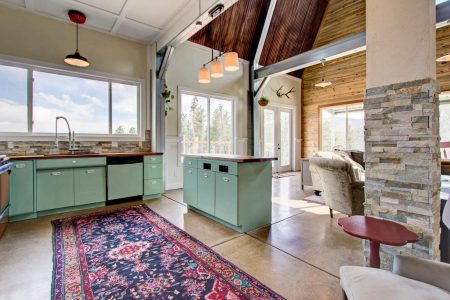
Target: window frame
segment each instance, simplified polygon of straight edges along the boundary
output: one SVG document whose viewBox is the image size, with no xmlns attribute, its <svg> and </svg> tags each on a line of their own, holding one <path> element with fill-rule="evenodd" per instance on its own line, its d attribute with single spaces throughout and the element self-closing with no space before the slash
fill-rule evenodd
<svg viewBox="0 0 450 300">
<path fill-rule="evenodd" d="M 184 87 L 177 86 L 177 105 L 178 109 L 177 116 L 177 135 L 179 140 L 178 145 L 178 166 L 183 166 L 183 161 L 181 156 L 182 152 L 182 137 L 181 126 L 182 94 L 187 94 L 195 96 L 203 97 L 207 98 L 207 109 L 208 131 L 208 146 L 210 143 L 210 98 L 214 98 L 222 100 L 230 101 L 232 106 L 232 144 L 233 154 L 237 153 L 236 152 L 236 107 L 236 96 L 207 91 L 198 90 Z"/>
<path fill-rule="evenodd" d="M 108 122 L 109 134 L 96 134 L 78 133 L 75 131 L 76 137 L 76 141 L 145 141 L 145 108 L 144 93 L 145 80 L 137 78 L 123 76 L 83 69 L 62 65 L 49 63 L 3 55 L 0 55 L 0 65 L 25 69 L 27 70 L 27 122 L 28 132 L 0 132 L 0 141 L 53 141 L 55 137 L 55 133 L 37 133 L 32 131 L 33 113 L 33 72 L 43 72 L 58 75 L 68 76 L 85 79 L 104 81 L 108 82 Z M 137 105 L 137 135 L 120 135 L 112 133 L 112 83 L 117 83 L 137 86 L 138 90 Z M 61 134 L 61 139 L 66 139 L 65 135 Z"/>
<path fill-rule="evenodd" d="M 346 118 L 345 120 L 346 124 L 345 141 L 345 146 L 347 149 L 348 139 L 348 106 L 350 106 L 360 104 L 362 105 L 362 110 L 364 114 L 364 108 L 363 101 L 359 100 L 355 101 L 352 101 L 340 103 L 336 104 L 322 105 L 318 107 L 319 112 L 319 116 L 318 120 L 319 124 L 319 150 L 321 151 L 325 151 L 322 146 L 323 146 L 322 124 L 323 114 L 322 115 L 323 110 L 327 109 L 338 108 L 343 108 L 345 107 Z M 365 119 L 365 113 L 364 115 L 364 121 Z"/>
</svg>

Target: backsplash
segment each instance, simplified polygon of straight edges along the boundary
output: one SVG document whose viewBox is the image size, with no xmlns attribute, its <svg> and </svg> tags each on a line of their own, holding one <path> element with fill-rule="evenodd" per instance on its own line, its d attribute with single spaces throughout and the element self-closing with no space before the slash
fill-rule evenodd
<svg viewBox="0 0 450 300">
<path fill-rule="evenodd" d="M 144 151 L 151 151 L 151 133 L 148 129 L 145 134 L 145 141 L 125 141 L 121 142 L 101 141 L 76 141 L 75 144 L 82 152 L 101 153 L 112 153 L 116 152 L 125 153 Z M 10 156 L 25 155 L 55 154 L 62 153 L 66 153 L 69 146 L 68 141 L 59 141 L 59 149 L 55 147 L 55 141 L 14 141 L 14 146 L 10 149 L 7 141 L 0 143 L 0 154 L 5 154 Z M 117 147 L 113 147 L 113 143 L 118 145 Z"/>
</svg>

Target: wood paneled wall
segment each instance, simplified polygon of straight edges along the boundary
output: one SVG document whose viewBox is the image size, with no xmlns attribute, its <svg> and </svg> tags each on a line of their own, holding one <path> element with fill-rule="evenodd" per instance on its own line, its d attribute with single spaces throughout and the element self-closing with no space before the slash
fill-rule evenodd
<svg viewBox="0 0 450 300">
<path fill-rule="evenodd" d="M 319 150 L 319 107 L 322 106 L 338 104 L 353 101 L 363 100 L 365 88 L 366 70 L 366 58 L 365 51 L 331 61 L 325 63 L 325 67 L 318 65 L 306 68 L 303 75 L 303 94 L 302 101 L 303 105 L 302 114 L 302 136 L 303 140 L 302 147 L 302 157 L 310 157 L 315 151 Z M 318 47 L 353 34 L 365 31 L 365 0 L 330 0 L 326 10 L 317 36 L 313 47 Z M 324 88 L 315 87 L 314 84 L 322 80 L 322 76 L 333 83 L 331 86 Z"/>
<path fill-rule="evenodd" d="M 365 51 L 325 63 L 325 67 L 317 66 L 306 68 L 303 75 L 302 120 L 302 157 L 310 157 L 314 152 L 319 150 L 319 110 L 319 106 L 336 105 L 352 101 L 362 101 L 364 96 L 366 80 L 366 58 Z M 313 47 L 318 47 L 350 35 L 365 31 L 365 0 L 330 0 Z M 436 35 L 436 45 L 437 57 L 450 52 L 450 26 L 437 29 Z M 440 83 L 441 91 L 450 91 L 450 63 L 437 63 L 437 79 Z M 321 80 L 322 74 L 333 83 L 331 87 L 321 88 L 314 87 L 315 83 Z"/>
</svg>

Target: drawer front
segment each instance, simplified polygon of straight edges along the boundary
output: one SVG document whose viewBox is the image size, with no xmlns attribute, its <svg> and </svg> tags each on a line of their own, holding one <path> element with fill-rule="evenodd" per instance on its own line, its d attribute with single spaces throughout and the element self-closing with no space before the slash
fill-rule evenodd
<svg viewBox="0 0 450 300">
<path fill-rule="evenodd" d="M 144 194 L 146 195 L 150 195 L 161 194 L 164 192 L 163 183 L 162 179 L 151 179 L 149 180 L 144 180 Z"/>
<path fill-rule="evenodd" d="M 111 200 L 129 197 L 143 195 L 143 163 L 135 163 L 137 164 L 113 165 L 109 165 L 107 168 L 108 196 L 108 200 Z"/>
<path fill-rule="evenodd" d="M 188 157 L 184 157 L 183 164 L 186 167 L 197 168 L 198 159 L 196 158 Z"/>
<path fill-rule="evenodd" d="M 183 170 L 183 200 L 185 203 L 194 207 L 197 207 L 197 169 L 193 167 L 184 167 Z"/>
<path fill-rule="evenodd" d="M 225 174 L 216 173 L 216 192 L 215 215 L 216 217 L 234 225 L 238 225 L 238 185 L 237 176 Z"/>
<path fill-rule="evenodd" d="M 162 164 L 144 164 L 144 179 L 162 179 L 162 175 L 163 171 Z"/>
<path fill-rule="evenodd" d="M 216 167 L 217 161 L 211 160 L 199 159 L 197 165 L 198 169 L 214 171 L 214 170 Z"/>
<path fill-rule="evenodd" d="M 198 193 L 197 208 L 209 214 L 214 215 L 215 205 L 215 173 L 211 171 L 205 170 L 201 170 L 199 169 L 197 174 L 198 188 Z"/>
<path fill-rule="evenodd" d="M 98 166 L 106 166 L 106 157 L 95 157 L 93 158 L 75 158 L 53 159 L 42 159 L 36 161 L 36 169 L 40 170 L 41 169 L 67 168 L 85 167 Z"/>
<path fill-rule="evenodd" d="M 144 163 L 149 164 L 162 164 L 163 160 L 163 156 L 161 155 L 152 155 L 148 156 L 144 156 Z"/>
<path fill-rule="evenodd" d="M 74 175 L 75 205 L 82 205 L 94 203 L 105 202 L 106 200 L 106 172 L 105 167 L 93 167 L 91 168 L 80 168 L 74 169 Z"/>
<path fill-rule="evenodd" d="M 74 177 L 73 169 L 56 169 L 52 170 L 37 171 L 37 197 L 36 201 L 37 205 L 37 211 L 41 211 L 59 208 L 74 206 Z"/>
<path fill-rule="evenodd" d="M 223 173 L 225 174 L 238 175 L 238 163 L 233 162 L 221 161 L 216 161 L 214 165 L 214 167 L 213 171 Z"/>
<path fill-rule="evenodd" d="M 13 166 L 11 171 L 10 184 L 10 215 L 12 216 L 30 213 L 34 213 L 34 168 L 33 170 L 34 162 L 32 161 L 12 161 Z"/>
</svg>

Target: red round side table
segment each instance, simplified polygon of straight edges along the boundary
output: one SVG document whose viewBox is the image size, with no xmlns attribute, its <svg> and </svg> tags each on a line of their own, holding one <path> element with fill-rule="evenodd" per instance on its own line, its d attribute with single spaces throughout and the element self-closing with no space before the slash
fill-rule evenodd
<svg viewBox="0 0 450 300">
<path fill-rule="evenodd" d="M 409 230 L 404 226 L 396 222 L 365 216 L 352 216 L 338 219 L 338 223 L 343 229 L 348 234 L 362 239 L 366 239 L 370 241 L 370 259 L 369 263 L 370 267 L 379 268 L 380 266 L 380 259 L 379 252 L 380 244 L 383 244 L 395 246 L 402 246 L 408 243 L 417 242 L 419 238 L 417 234 Z"/>
</svg>

